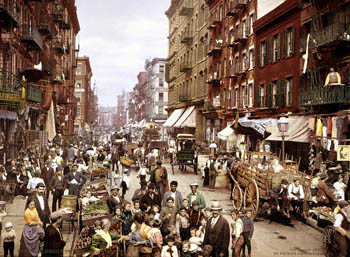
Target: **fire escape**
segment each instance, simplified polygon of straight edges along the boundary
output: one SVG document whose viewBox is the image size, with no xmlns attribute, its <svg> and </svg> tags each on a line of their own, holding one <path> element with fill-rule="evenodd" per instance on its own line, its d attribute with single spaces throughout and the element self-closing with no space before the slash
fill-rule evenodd
<svg viewBox="0 0 350 257">
<path fill-rule="evenodd" d="M 350 22 L 349 18 L 350 10 L 350 5 L 345 5 L 341 6 L 334 11 L 321 12 L 326 9 L 331 10 L 331 6 L 335 5 L 334 0 L 330 1 L 325 1 L 309 0 L 312 19 L 311 20 L 309 31 L 309 39 L 307 42 L 307 36 L 302 39 L 302 50 L 305 50 L 304 59 L 307 63 L 307 68 L 305 73 L 300 78 L 300 82 L 299 105 L 306 107 L 317 107 L 335 105 L 346 105 L 350 104 L 350 86 L 349 82 L 350 70 L 349 66 L 350 58 L 349 54 L 350 50 Z M 340 75 L 342 79 L 342 85 L 325 86 L 326 77 L 329 72 L 330 68 L 334 68 Z"/>
</svg>

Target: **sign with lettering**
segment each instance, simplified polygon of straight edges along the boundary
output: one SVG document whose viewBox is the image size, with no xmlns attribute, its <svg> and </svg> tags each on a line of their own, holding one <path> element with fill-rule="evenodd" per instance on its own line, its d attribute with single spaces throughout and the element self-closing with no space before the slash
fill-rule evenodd
<svg viewBox="0 0 350 257">
<path fill-rule="evenodd" d="M 350 161 L 350 145 L 338 145 L 337 154 L 337 161 Z"/>
<path fill-rule="evenodd" d="M 21 98 L 19 94 L 3 92 L 0 92 L 0 101 L 13 102 L 20 102 L 21 100 Z"/>
</svg>

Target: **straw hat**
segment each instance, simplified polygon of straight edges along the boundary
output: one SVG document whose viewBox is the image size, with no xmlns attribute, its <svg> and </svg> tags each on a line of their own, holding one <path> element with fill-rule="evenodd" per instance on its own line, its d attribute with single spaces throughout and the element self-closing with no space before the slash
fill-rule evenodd
<svg viewBox="0 0 350 257">
<path fill-rule="evenodd" d="M 210 208 L 211 211 L 221 211 L 222 209 L 222 208 L 221 204 L 217 201 L 213 201 Z"/>
</svg>

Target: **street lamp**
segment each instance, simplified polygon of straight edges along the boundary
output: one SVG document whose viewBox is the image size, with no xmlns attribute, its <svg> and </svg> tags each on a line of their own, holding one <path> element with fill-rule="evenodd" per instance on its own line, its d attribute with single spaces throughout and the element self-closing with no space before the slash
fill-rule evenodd
<svg viewBox="0 0 350 257">
<path fill-rule="evenodd" d="M 288 131 L 289 123 L 288 118 L 287 118 L 284 116 L 282 116 L 278 121 L 277 123 L 280 134 L 281 132 L 282 142 L 282 161 L 284 161 L 285 147 L 285 142 L 284 142 L 286 135 L 284 134 Z"/>
</svg>

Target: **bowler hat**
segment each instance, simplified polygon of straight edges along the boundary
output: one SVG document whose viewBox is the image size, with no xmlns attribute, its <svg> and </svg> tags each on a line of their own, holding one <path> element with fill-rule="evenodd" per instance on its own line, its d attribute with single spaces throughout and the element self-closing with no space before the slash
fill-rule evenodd
<svg viewBox="0 0 350 257">
<path fill-rule="evenodd" d="M 210 210 L 213 211 L 221 211 L 222 209 L 222 208 L 221 204 L 217 201 L 213 201 L 211 205 L 211 206 Z"/>
<path fill-rule="evenodd" d="M 286 185 L 288 185 L 288 181 L 286 179 L 282 179 L 281 182 L 281 184 Z"/>
<path fill-rule="evenodd" d="M 45 187 L 45 184 L 41 182 L 37 184 L 36 187 L 37 188 L 41 187 Z"/>
</svg>

